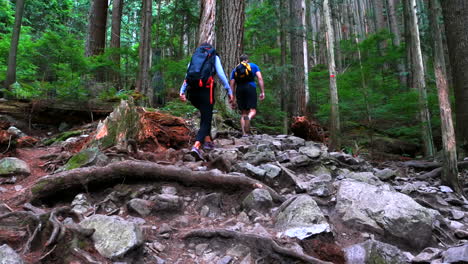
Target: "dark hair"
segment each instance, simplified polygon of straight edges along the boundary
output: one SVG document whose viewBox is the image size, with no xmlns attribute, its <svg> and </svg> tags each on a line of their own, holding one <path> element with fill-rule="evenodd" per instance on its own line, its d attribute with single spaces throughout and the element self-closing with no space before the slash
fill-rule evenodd
<svg viewBox="0 0 468 264">
<path fill-rule="evenodd" d="M 240 62 L 248 60 L 248 55 L 244 54 L 242 54 L 239 58 Z"/>
</svg>

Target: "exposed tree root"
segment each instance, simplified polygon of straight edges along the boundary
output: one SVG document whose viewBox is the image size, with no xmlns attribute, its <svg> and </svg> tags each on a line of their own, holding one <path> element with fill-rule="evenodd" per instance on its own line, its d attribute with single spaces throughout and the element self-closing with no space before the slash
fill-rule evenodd
<svg viewBox="0 0 468 264">
<path fill-rule="evenodd" d="M 183 239 L 196 238 L 206 238 L 211 239 L 211 238 L 234 239 L 237 243 L 241 243 L 252 249 L 253 248 L 268 255 L 275 254 L 285 258 L 292 259 L 299 261 L 303 263 L 324 264 L 332 264 L 329 262 L 323 261 L 308 255 L 302 254 L 290 249 L 281 246 L 276 243 L 272 238 L 261 236 L 254 234 L 246 234 L 234 231 L 227 230 L 223 229 L 197 229 L 189 232 L 183 235 Z"/>
<path fill-rule="evenodd" d="M 263 188 L 269 191 L 274 201 L 279 202 L 284 201 L 284 198 L 271 188 L 259 181 L 243 176 L 239 176 L 217 173 L 210 171 L 193 171 L 175 166 L 166 166 L 157 164 L 152 162 L 134 161 L 128 161 L 116 162 L 104 167 L 86 167 L 63 172 L 53 175 L 49 175 L 42 178 L 33 185 L 30 189 L 30 197 L 33 202 L 46 199 L 58 193 L 73 193 L 78 191 L 89 185 L 117 182 L 121 182 L 126 180 L 175 181 L 188 186 L 194 186 L 240 190 L 252 190 L 256 188 Z"/>
<path fill-rule="evenodd" d="M 405 167 L 409 167 L 414 168 L 418 170 L 433 170 L 439 168 L 443 166 L 443 164 L 439 162 L 432 162 L 424 161 L 413 160 L 409 161 L 403 162 L 401 164 Z M 468 161 L 462 161 L 457 164 L 459 169 L 461 169 L 468 168 Z"/>
</svg>

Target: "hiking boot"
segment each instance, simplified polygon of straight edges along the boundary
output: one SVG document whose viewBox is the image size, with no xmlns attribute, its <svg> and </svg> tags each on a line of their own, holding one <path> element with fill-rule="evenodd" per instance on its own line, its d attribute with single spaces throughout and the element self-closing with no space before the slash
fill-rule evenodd
<svg viewBox="0 0 468 264">
<path fill-rule="evenodd" d="M 211 141 L 209 142 L 205 142 L 203 145 L 203 149 L 206 150 L 211 150 L 215 148 L 215 146 L 213 142 Z"/>
<path fill-rule="evenodd" d="M 204 160 L 204 159 L 201 152 L 198 148 L 194 147 L 193 146 L 190 152 L 190 154 L 194 157 L 196 161 Z"/>
<path fill-rule="evenodd" d="M 244 116 L 244 134 L 250 134 L 250 118 L 248 116 Z"/>
</svg>

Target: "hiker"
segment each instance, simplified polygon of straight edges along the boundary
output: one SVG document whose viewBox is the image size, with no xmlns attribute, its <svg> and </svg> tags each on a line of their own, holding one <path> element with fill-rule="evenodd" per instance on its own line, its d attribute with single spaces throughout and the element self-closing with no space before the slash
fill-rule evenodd
<svg viewBox="0 0 468 264">
<path fill-rule="evenodd" d="M 263 100 L 265 97 L 264 82 L 259 68 L 255 63 L 250 63 L 247 55 L 243 54 L 239 57 L 240 63 L 231 73 L 230 80 L 230 86 L 234 93 L 237 100 L 237 106 L 241 113 L 241 120 L 240 120 L 243 136 L 247 136 L 251 134 L 250 127 L 250 121 L 256 116 L 257 100 L 257 96 L 255 78 L 257 76 L 261 92 L 258 99 Z"/>
<path fill-rule="evenodd" d="M 221 64 L 220 58 L 216 54 L 215 50 L 210 43 L 202 43 L 196 50 L 193 55 L 189 64 L 184 82 L 180 90 L 180 99 L 185 102 L 188 99 L 201 113 L 200 128 L 197 133 L 194 145 L 191 150 L 191 154 L 198 160 L 204 160 L 202 155 L 201 148 L 208 150 L 214 148 L 213 140 L 211 136 L 211 128 L 213 108 L 215 102 L 214 87 L 215 86 L 213 76 L 217 75 L 221 81 L 229 97 L 229 101 L 232 105 L 234 99 L 233 94 Z"/>
</svg>

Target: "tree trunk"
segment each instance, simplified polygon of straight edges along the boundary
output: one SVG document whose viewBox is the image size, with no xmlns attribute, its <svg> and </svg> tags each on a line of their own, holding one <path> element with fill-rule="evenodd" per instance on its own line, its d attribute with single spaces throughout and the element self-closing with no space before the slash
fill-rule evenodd
<svg viewBox="0 0 468 264">
<path fill-rule="evenodd" d="M 466 156 L 468 152 L 468 76 L 466 73 L 466 69 L 468 69 L 468 51 L 467 47 L 468 43 L 468 30 L 467 26 L 468 20 L 468 1 L 458 0 L 452 0 L 450 1 L 444 1 L 442 5 L 449 55 L 451 65 L 453 82 L 454 86 L 455 102 L 456 130 L 457 141 L 459 149 L 458 150 L 460 157 Z"/>
<path fill-rule="evenodd" d="M 120 57 L 121 35 L 121 22 L 122 18 L 123 4 L 122 0 L 113 0 L 112 16 L 111 37 L 110 48 L 115 49 L 112 55 L 112 60 L 114 64 L 118 71 L 113 72 L 112 80 L 117 84 L 117 88 L 121 88 L 120 73 Z"/>
<path fill-rule="evenodd" d="M 390 22 L 390 28 L 393 35 L 393 45 L 397 46 L 398 48 L 401 44 L 401 40 L 400 31 L 398 23 L 398 17 L 396 13 L 396 7 L 398 0 L 388 0 L 388 14 Z M 397 69 L 399 74 L 399 78 L 401 85 L 407 85 L 407 83 L 406 68 L 404 62 L 399 62 L 397 66 Z"/>
<path fill-rule="evenodd" d="M 85 55 L 88 57 L 104 53 L 106 37 L 105 39 L 107 17 L 108 1 L 106 0 L 92 0 L 89 15 L 88 36 L 86 44 L 86 48 Z"/>
<path fill-rule="evenodd" d="M 209 43 L 213 45 L 215 44 L 215 28 L 216 6 L 216 0 L 201 0 L 200 21 L 199 28 L 198 45 L 205 43 Z"/>
<path fill-rule="evenodd" d="M 323 5 L 323 10 L 326 27 L 326 36 L 328 48 L 328 65 L 330 77 L 330 94 L 331 106 L 330 129 L 330 139 L 329 148 L 332 150 L 338 150 L 341 148 L 340 135 L 340 122 L 339 113 L 338 94 L 336 80 L 335 60 L 334 53 L 334 35 L 333 28 L 331 22 L 330 8 L 329 4 L 329 0 L 324 0 Z"/>
<path fill-rule="evenodd" d="M 219 40 L 216 46 L 225 70 L 229 79 L 231 71 L 239 62 L 239 58 L 243 50 L 244 20 L 245 22 L 245 1 L 218 0 L 219 14 L 216 28 L 217 39 Z M 218 98 L 220 102 L 224 102 L 225 94 L 223 93 L 219 93 Z M 226 101 L 227 110 L 229 108 Z"/>
<path fill-rule="evenodd" d="M 6 76 L 6 80 L 4 84 L 6 89 L 10 90 L 10 85 L 16 82 L 16 68 L 17 50 L 18 46 L 22 20 L 23 15 L 24 11 L 24 6 L 25 0 L 17 0 L 16 4 L 15 19 L 13 31 L 11 41 L 10 50 L 8 58 L 8 64 Z"/>
<path fill-rule="evenodd" d="M 414 75 L 415 85 L 418 90 L 419 94 L 419 116 L 421 124 L 422 142 L 423 140 L 424 153 L 426 157 L 434 157 L 434 147 L 432 135 L 432 131 L 429 112 L 427 98 L 426 85 L 424 73 L 424 69 L 423 60 L 420 43 L 419 30 L 418 20 L 416 10 L 416 0 L 410 0 L 411 26 L 412 26 L 411 35 L 413 46 L 414 56 L 415 54 L 414 63 Z"/>
<path fill-rule="evenodd" d="M 151 39 L 152 12 L 152 0 L 144 0 L 142 10 L 142 20 L 140 37 L 139 58 L 139 70 L 138 77 L 136 85 L 136 91 L 142 95 L 146 96 L 148 101 L 149 105 L 153 106 L 154 93 L 153 89 L 151 85 L 150 73 L 150 69 L 152 64 Z"/>
<path fill-rule="evenodd" d="M 308 93 L 308 85 L 306 85 L 307 77 L 306 79 L 307 65 L 307 48 L 304 29 L 305 29 L 305 4 L 304 0 L 290 0 L 290 15 L 292 24 L 290 36 L 291 40 L 290 44 L 291 46 L 291 54 L 292 72 L 293 80 L 290 84 L 291 95 L 292 97 L 291 103 L 292 108 L 290 113 L 294 116 L 302 116 L 306 114 L 306 109 Z"/>
<path fill-rule="evenodd" d="M 375 22 L 376 32 L 382 31 L 382 30 L 386 29 L 386 25 L 384 16 L 383 11 L 384 13 L 384 0 L 377 0 L 375 1 L 374 2 L 374 14 Z"/>
<path fill-rule="evenodd" d="M 441 122 L 441 128 L 444 158 L 443 162 L 442 183 L 451 187 L 458 193 L 463 193 L 458 176 L 456 145 L 454 129 L 452 121 L 452 114 L 449 96 L 449 91 L 447 83 L 447 76 L 445 68 L 445 61 L 441 27 L 438 22 L 441 15 L 439 1 L 437 0 L 431 0 L 431 14 L 430 19 L 432 32 L 434 43 L 434 67 L 437 83 Z"/>
</svg>

